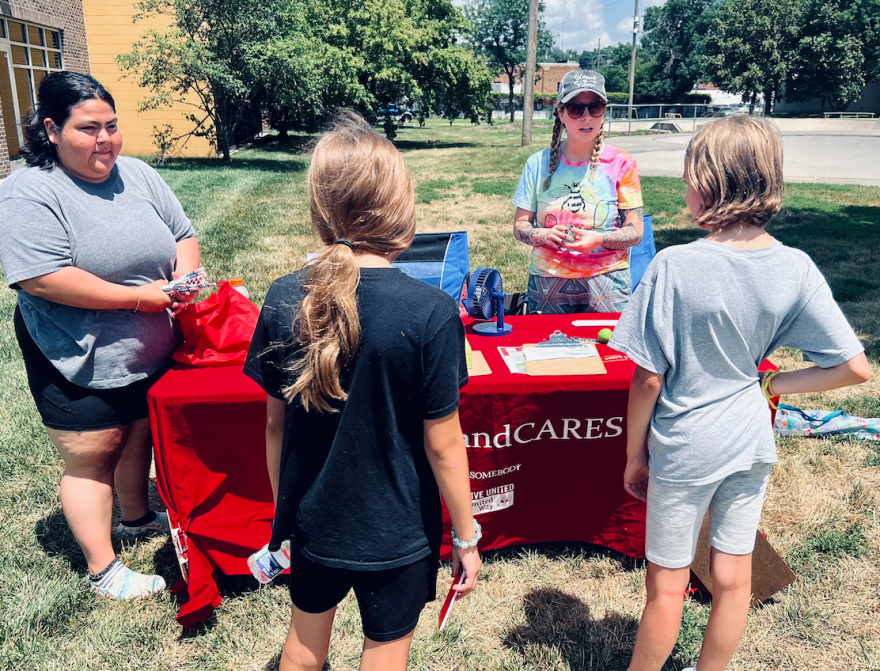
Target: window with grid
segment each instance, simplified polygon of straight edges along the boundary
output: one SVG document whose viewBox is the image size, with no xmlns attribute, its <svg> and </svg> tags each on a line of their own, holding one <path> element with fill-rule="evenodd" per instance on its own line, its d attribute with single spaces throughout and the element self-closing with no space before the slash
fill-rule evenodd
<svg viewBox="0 0 880 671">
<path fill-rule="evenodd" d="M 0 103 L 4 112 L 3 117 L 9 154 L 13 158 L 17 157 L 23 138 L 20 125 L 27 113 L 35 104 L 37 91 L 40 83 L 47 74 L 63 70 L 62 35 L 60 31 L 23 22 L 8 18 L 0 17 Z"/>
</svg>

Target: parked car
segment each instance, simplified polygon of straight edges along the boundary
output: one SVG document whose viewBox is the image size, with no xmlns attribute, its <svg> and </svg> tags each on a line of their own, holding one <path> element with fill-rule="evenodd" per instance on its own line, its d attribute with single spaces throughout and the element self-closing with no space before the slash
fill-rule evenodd
<svg viewBox="0 0 880 671">
<path fill-rule="evenodd" d="M 410 122 L 414 118 L 411 112 L 403 106 L 395 104 L 386 105 L 380 106 L 377 111 L 377 116 L 379 119 L 390 118 L 401 124 Z"/>
<path fill-rule="evenodd" d="M 749 105 L 742 104 L 740 105 L 719 105 L 708 108 L 707 116 L 720 117 L 732 116 L 742 114 L 749 114 Z"/>
</svg>

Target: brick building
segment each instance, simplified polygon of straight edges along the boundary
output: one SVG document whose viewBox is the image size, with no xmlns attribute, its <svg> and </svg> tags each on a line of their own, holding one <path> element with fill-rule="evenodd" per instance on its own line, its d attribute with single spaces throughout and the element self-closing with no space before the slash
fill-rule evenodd
<svg viewBox="0 0 880 671">
<path fill-rule="evenodd" d="M 557 92 L 559 82 L 566 73 L 580 69 L 578 62 L 573 61 L 565 62 L 548 62 L 536 64 L 536 73 L 535 94 L 553 94 Z M 507 93 L 509 80 L 506 74 L 502 74 L 496 81 L 493 89 Z M 515 93 L 522 93 L 522 81 L 518 78 L 515 82 Z"/>
<path fill-rule="evenodd" d="M 164 28 L 163 18 L 133 23 L 132 18 L 136 11 L 135 0 L 0 0 L 0 180 L 10 173 L 10 160 L 18 160 L 21 144 L 26 141 L 20 124 L 35 101 L 37 88 L 44 76 L 50 72 L 68 70 L 91 74 L 114 95 L 124 139 L 123 154 L 142 155 L 154 153 L 152 130 L 169 122 L 177 131 L 186 127 L 185 114 L 191 110 L 180 104 L 169 109 L 138 112 L 138 104 L 148 93 L 139 88 L 135 77 L 125 77 L 115 61 L 118 55 L 129 51 L 148 28 Z M 205 138 L 192 138 L 179 154 L 186 156 L 206 156 L 215 155 Z"/>
<path fill-rule="evenodd" d="M 0 0 L 0 118 L 0 180 L 10 172 L 10 157 L 16 159 L 24 137 L 20 127 L 20 123 L 34 103 L 36 87 L 47 73 L 63 69 L 89 73 L 90 67 L 82 0 Z"/>
</svg>

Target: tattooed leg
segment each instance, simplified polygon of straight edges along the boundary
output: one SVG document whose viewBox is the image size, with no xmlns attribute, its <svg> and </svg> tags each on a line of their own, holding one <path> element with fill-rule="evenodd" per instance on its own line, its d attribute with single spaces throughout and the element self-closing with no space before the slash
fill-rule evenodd
<svg viewBox="0 0 880 671">
<path fill-rule="evenodd" d="M 633 209 L 621 211 L 620 216 L 622 221 L 621 228 L 616 229 L 603 233 L 602 248 L 618 250 L 629 248 L 637 244 L 641 241 L 644 229 L 643 216 L 643 208 L 639 207 Z"/>
</svg>

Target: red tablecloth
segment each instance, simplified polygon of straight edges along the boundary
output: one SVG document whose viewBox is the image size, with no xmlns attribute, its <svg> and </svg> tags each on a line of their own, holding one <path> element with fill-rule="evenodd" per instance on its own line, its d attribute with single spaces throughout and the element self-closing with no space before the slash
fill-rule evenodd
<svg viewBox="0 0 880 671">
<path fill-rule="evenodd" d="M 621 482 L 625 461 L 625 421 L 628 389 L 635 364 L 605 346 L 598 346 L 608 374 L 595 376 L 535 377 L 510 373 L 496 348 L 539 342 L 557 328 L 570 335 L 595 337 L 600 327 L 572 327 L 572 316 L 537 315 L 508 318 L 514 329 L 509 336 L 492 338 L 467 333 L 473 349 L 482 351 L 494 374 L 473 378 L 462 391 L 461 420 L 467 443 L 474 508 L 483 527 L 482 550 L 553 540 L 583 541 L 600 544 L 634 557 L 644 557 L 644 505 L 625 494 Z M 207 617 L 220 601 L 213 571 L 230 575 L 247 574 L 246 557 L 268 541 L 273 510 L 265 457 L 265 393 L 236 366 L 213 368 L 174 367 L 152 389 L 149 396 L 159 492 L 168 507 L 172 525 L 180 529 L 188 561 L 188 599 L 177 619 L 187 627 Z M 618 315 L 576 315 L 577 319 L 611 319 Z"/>
</svg>

